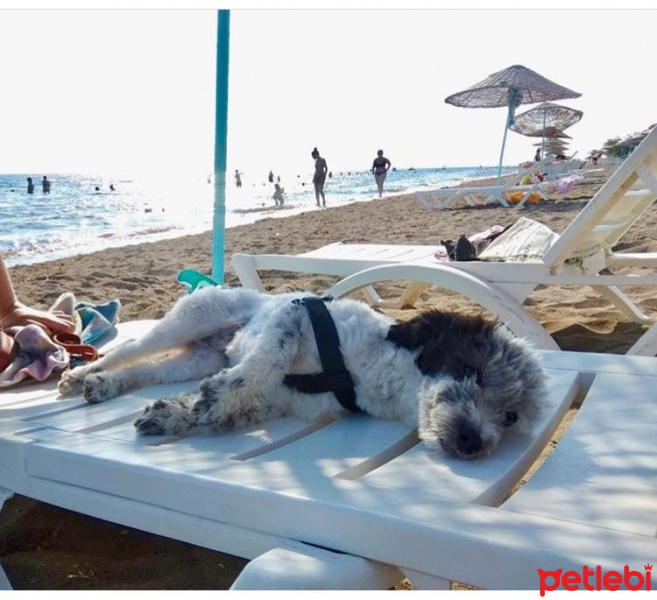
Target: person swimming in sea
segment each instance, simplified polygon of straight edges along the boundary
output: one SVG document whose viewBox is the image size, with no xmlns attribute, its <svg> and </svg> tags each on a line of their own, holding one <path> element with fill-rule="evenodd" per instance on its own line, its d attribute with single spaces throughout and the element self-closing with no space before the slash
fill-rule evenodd
<svg viewBox="0 0 657 600">
<path fill-rule="evenodd" d="M 34 186 L 33 181 L 31 177 L 27 177 L 27 193 L 29 194 L 33 194 L 34 192 Z"/>
<path fill-rule="evenodd" d="M 312 158 L 315 159 L 315 172 L 313 176 L 313 183 L 315 191 L 316 201 L 318 208 L 320 205 L 320 197 L 321 195 L 323 207 L 326 207 L 326 203 L 324 191 L 324 187 L 328 169 L 326 160 L 320 156 L 319 150 L 315 147 L 311 153 Z"/>
</svg>

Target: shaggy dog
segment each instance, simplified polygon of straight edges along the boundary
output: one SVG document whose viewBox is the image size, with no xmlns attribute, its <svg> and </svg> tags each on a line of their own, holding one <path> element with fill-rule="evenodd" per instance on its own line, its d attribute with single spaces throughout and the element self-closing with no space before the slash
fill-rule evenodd
<svg viewBox="0 0 657 600">
<path fill-rule="evenodd" d="M 141 434 L 181 434 L 194 429 L 226 430 L 291 415 L 312 421 L 324 412 L 344 410 L 332 392 L 305 394 L 283 384 L 287 374 L 310 374 L 322 371 L 317 345 L 306 308 L 293 300 L 309 294 L 268 295 L 245 289 L 204 288 L 179 300 L 170 312 L 143 338 L 123 345 L 96 362 L 64 373 L 58 387 L 62 396 L 83 393 L 86 400 L 95 404 L 139 387 L 204 378 L 197 393 L 159 400 L 147 407 L 134 424 Z M 544 392 L 544 375 L 534 354 L 525 342 L 512 336 L 504 327 L 484 320 L 431 311 L 401 324 L 355 300 L 343 299 L 326 303 L 337 331 L 344 362 L 353 379 L 357 406 L 371 416 L 404 422 L 417 428 L 425 445 L 468 460 L 488 455 L 508 428 L 528 428 L 538 417 Z"/>
</svg>

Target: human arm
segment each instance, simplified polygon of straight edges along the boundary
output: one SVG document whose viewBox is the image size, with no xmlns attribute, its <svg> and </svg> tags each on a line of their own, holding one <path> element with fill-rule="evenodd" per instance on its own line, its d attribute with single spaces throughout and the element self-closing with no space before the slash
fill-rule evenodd
<svg viewBox="0 0 657 600">
<path fill-rule="evenodd" d="M 74 320 L 71 316 L 59 311 L 52 313 L 33 309 L 21 303 L 17 298 L 7 269 L 1 256 L 0 259 L 0 329 L 5 329 L 15 326 L 23 326 L 31 324 L 36 324 L 42 328 L 57 332 L 62 331 L 73 332 L 75 328 Z"/>
</svg>

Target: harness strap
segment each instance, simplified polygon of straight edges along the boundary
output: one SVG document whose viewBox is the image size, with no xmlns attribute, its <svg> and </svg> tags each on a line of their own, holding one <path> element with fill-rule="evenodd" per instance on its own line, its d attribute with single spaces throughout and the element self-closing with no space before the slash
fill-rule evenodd
<svg viewBox="0 0 657 600">
<path fill-rule="evenodd" d="M 339 339 L 334 322 L 324 302 L 333 301 L 331 297 L 322 298 L 314 297 L 307 297 L 300 299 L 296 299 L 292 302 L 304 306 L 308 313 L 315 337 L 323 372 L 315 374 L 294 374 L 285 376 L 283 383 L 287 386 L 304 393 L 313 393 L 332 392 L 343 407 L 353 412 L 363 412 L 356 403 L 356 396 L 352 378 L 344 363 L 340 347 Z"/>
</svg>

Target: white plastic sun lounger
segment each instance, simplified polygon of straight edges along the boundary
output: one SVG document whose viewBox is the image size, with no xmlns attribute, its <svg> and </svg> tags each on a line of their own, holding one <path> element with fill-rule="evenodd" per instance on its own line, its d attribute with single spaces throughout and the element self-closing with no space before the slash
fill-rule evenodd
<svg viewBox="0 0 657 600">
<path fill-rule="evenodd" d="M 506 438 L 489 458 L 467 462 L 428 452 L 408 426 L 363 416 L 336 416 L 311 424 L 285 418 L 257 427 L 223 434 L 182 437 L 136 437 L 132 422 L 146 404 L 160 397 L 193 389 L 193 383 L 151 387 L 98 405 L 88 405 L 82 398 L 58 399 L 54 380 L 0 392 L 0 504 L 11 492 L 127 526 L 252 559 L 234 585 L 234 589 L 384 589 L 407 575 L 418 588 L 448 589 L 453 581 L 494 589 L 539 589 L 538 569 L 581 571 L 584 564 L 622 572 L 624 564 L 642 573 L 644 563 L 657 555 L 657 458 L 653 443 L 657 420 L 654 392 L 657 381 L 657 359 L 544 351 L 540 354 L 550 380 L 546 414 L 530 435 Z M 562 440 L 531 480 L 507 501 L 508 494 L 547 443 L 575 397 L 586 401 Z M 144 334 L 154 322 L 120 324 L 119 333 L 104 349 Z"/>
<path fill-rule="evenodd" d="M 538 285 L 589 286 L 609 301 L 628 318 L 638 323 L 651 323 L 652 319 L 643 314 L 618 287 L 627 286 L 657 286 L 657 253 L 616 253 L 611 249 L 652 204 L 657 196 L 657 130 L 653 130 L 593 197 L 541 259 L 530 262 L 438 262 L 434 256 L 437 246 L 416 246 L 357 244 L 333 244 L 297 256 L 233 254 L 232 264 L 243 286 L 264 290 L 257 271 L 272 270 L 332 275 L 346 278 L 327 291 L 337 297 L 361 288 L 373 305 L 381 301 L 373 287 L 377 282 L 397 280 L 412 281 L 400 300 L 401 304 L 413 305 L 428 285 L 435 285 L 461 293 L 504 319 L 516 334 L 532 337 L 539 347 L 555 348 L 550 337 L 539 332 L 540 326 L 520 305 Z M 651 355 L 657 354 L 657 327 L 653 327 L 631 349 L 629 353 Z M 620 267 L 640 267 L 640 273 L 613 274 Z"/>
<path fill-rule="evenodd" d="M 510 195 L 520 192 L 522 195 L 519 201 L 512 203 L 518 206 L 523 206 L 533 195 L 537 195 L 544 200 L 548 198 L 548 193 L 543 184 L 539 182 L 524 185 L 515 183 L 522 180 L 527 175 L 531 175 L 537 172 L 543 172 L 548 166 L 549 160 L 543 160 L 532 164 L 528 167 L 520 168 L 517 173 L 504 177 L 508 180 L 504 183 L 489 186 L 473 187 L 456 187 L 418 191 L 413 194 L 422 206 L 430 210 L 437 209 L 441 210 L 449 207 L 461 198 L 470 206 L 475 206 L 497 201 L 505 207 L 510 207 Z"/>
</svg>

